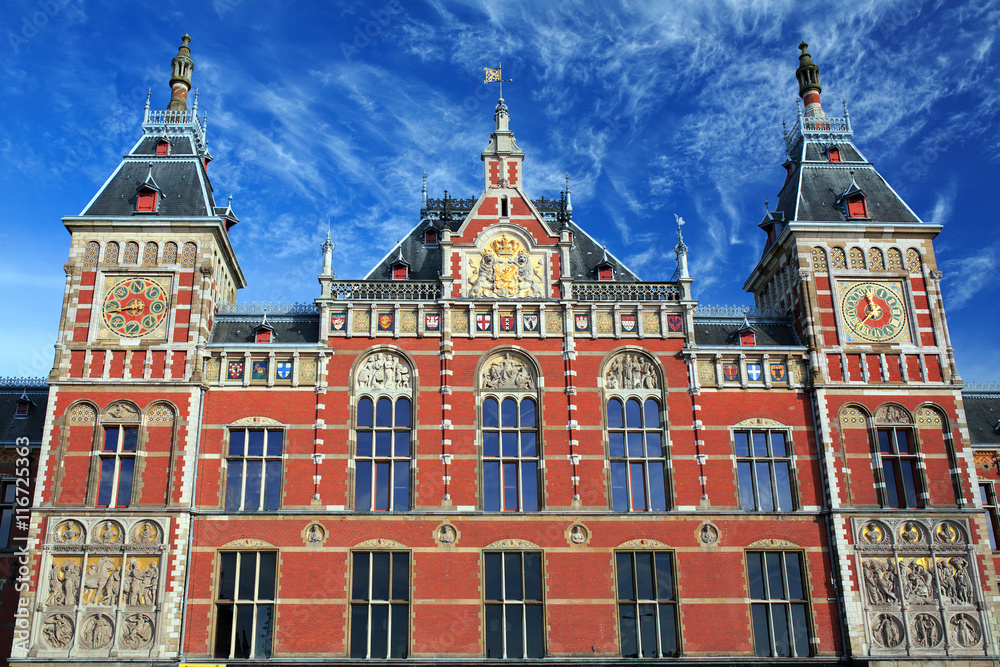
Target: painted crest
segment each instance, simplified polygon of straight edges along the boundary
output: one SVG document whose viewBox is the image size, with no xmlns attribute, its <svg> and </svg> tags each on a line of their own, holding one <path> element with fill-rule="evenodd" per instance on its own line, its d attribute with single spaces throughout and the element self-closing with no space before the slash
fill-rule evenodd
<svg viewBox="0 0 1000 667">
<path fill-rule="evenodd" d="M 251 373 L 251 379 L 257 380 L 262 379 L 267 379 L 268 375 L 268 360 L 257 360 L 252 362 Z"/>
<path fill-rule="evenodd" d="M 770 363 L 770 377 L 773 382 L 781 382 L 785 381 L 786 375 L 786 370 L 784 364 L 780 363 Z"/>
<path fill-rule="evenodd" d="M 635 314 L 628 315 L 622 314 L 620 317 L 620 322 L 622 331 L 629 333 L 635 332 L 637 327 L 637 319 Z"/>
<path fill-rule="evenodd" d="M 425 331 L 431 331 L 435 332 L 440 330 L 440 314 L 436 313 L 427 313 L 425 316 L 425 326 L 424 324 Z"/>
<path fill-rule="evenodd" d="M 667 323 L 667 328 L 669 332 L 678 332 L 682 331 L 683 327 L 683 321 L 681 315 L 667 315 L 666 319 Z"/>
<path fill-rule="evenodd" d="M 723 376 L 726 381 L 739 381 L 740 377 L 740 371 L 738 363 L 723 363 Z"/>
<path fill-rule="evenodd" d="M 334 331 L 344 331 L 346 327 L 347 319 L 346 313 L 333 313 L 331 316 L 331 329 Z"/>
<path fill-rule="evenodd" d="M 515 317 L 511 314 L 501 314 L 499 317 L 499 322 L 500 330 L 506 332 L 510 332 L 515 330 Z"/>
<path fill-rule="evenodd" d="M 228 364 L 228 379 L 233 380 L 237 380 L 242 379 L 244 367 L 244 363 L 241 361 L 230 361 Z"/>
<path fill-rule="evenodd" d="M 480 256 L 468 258 L 469 276 L 468 296 L 473 297 L 500 298 L 512 298 L 539 297 L 543 296 L 543 271 L 541 258 L 529 256 L 527 249 L 514 237 L 504 233 L 486 244 Z"/>
<path fill-rule="evenodd" d="M 747 363 L 746 368 L 749 381 L 759 381 L 762 379 L 763 373 L 761 364 L 757 363 Z"/>
<path fill-rule="evenodd" d="M 276 373 L 279 379 L 289 379 L 291 375 L 292 369 L 292 363 L 287 361 L 278 362 L 276 366 Z"/>
<path fill-rule="evenodd" d="M 394 317 L 392 313 L 380 313 L 377 318 L 378 330 L 383 332 L 392 331 Z"/>
<path fill-rule="evenodd" d="M 490 332 L 492 329 L 492 313 L 478 313 L 476 316 L 476 330 L 480 332 Z"/>
<path fill-rule="evenodd" d="M 539 319 L 538 314 L 523 314 L 522 317 L 524 331 L 533 332 L 538 331 Z"/>
<path fill-rule="evenodd" d="M 574 315 L 574 323 L 575 331 L 580 332 L 586 332 L 590 330 L 590 318 L 589 314 L 583 313 L 579 313 Z"/>
</svg>

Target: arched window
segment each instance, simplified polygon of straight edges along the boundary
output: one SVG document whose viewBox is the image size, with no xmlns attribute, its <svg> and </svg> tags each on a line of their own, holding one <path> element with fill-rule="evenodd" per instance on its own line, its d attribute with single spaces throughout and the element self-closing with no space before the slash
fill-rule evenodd
<svg viewBox="0 0 1000 667">
<path fill-rule="evenodd" d="M 822 247 L 817 246 L 812 249 L 812 259 L 814 271 L 818 273 L 823 273 L 828 272 L 828 267 L 825 252 Z"/>
<path fill-rule="evenodd" d="M 409 363 L 402 357 L 390 352 L 376 352 L 363 361 L 356 371 L 356 388 L 358 397 L 355 418 L 355 509 L 359 511 L 405 511 L 410 509 L 410 473 L 412 453 L 411 437 L 413 413 L 411 395 L 411 373 Z"/>
<path fill-rule="evenodd" d="M 843 248 L 835 247 L 831 249 L 832 264 L 833 268 L 840 269 L 847 269 L 846 260 L 846 256 Z"/>
<path fill-rule="evenodd" d="M 178 252 L 178 245 L 174 242 L 167 242 L 164 247 L 163 260 L 163 264 L 173 264 L 177 262 Z"/>
<path fill-rule="evenodd" d="M 875 270 L 880 270 L 885 269 L 883 255 L 880 249 L 876 248 L 869 248 L 868 253 L 868 260 L 869 268 Z"/>
<path fill-rule="evenodd" d="M 924 506 L 924 494 L 919 472 L 919 458 L 912 418 L 909 412 L 900 406 L 892 405 L 884 405 L 877 410 L 875 416 L 876 452 L 881 479 L 875 486 L 881 488 L 881 505 L 888 508 L 919 508 Z"/>
<path fill-rule="evenodd" d="M 659 375 L 653 362 L 644 355 L 636 353 L 623 353 L 615 356 L 607 367 L 604 380 L 612 510 L 619 512 L 662 511 L 667 510 L 667 470 L 664 426 L 661 419 L 661 395 Z"/>
<path fill-rule="evenodd" d="M 113 241 L 106 243 L 103 262 L 107 264 L 117 264 L 119 261 L 119 250 L 120 248 L 118 243 Z"/>
<path fill-rule="evenodd" d="M 184 245 L 180 260 L 182 268 L 194 268 L 196 259 L 197 245 L 193 242 L 186 242 Z"/>
<path fill-rule="evenodd" d="M 84 268 L 94 268 L 98 265 L 100 247 L 98 242 L 92 241 L 86 244 L 83 264 Z"/>
<path fill-rule="evenodd" d="M 864 253 L 859 247 L 852 247 L 850 250 L 850 260 L 852 269 L 864 269 L 865 267 Z"/>
<path fill-rule="evenodd" d="M 158 245 L 154 242 L 146 242 L 143 249 L 142 265 L 147 266 L 155 266 L 157 263 Z"/>
<path fill-rule="evenodd" d="M 487 511 L 537 511 L 540 507 L 539 465 L 541 457 L 537 409 L 537 385 L 532 365 L 519 355 L 507 352 L 493 356 L 483 367 L 480 378 L 483 493 L 483 508 Z"/>
<path fill-rule="evenodd" d="M 139 252 L 138 243 L 134 241 L 128 241 L 125 246 L 123 261 L 124 264 L 137 264 Z"/>
<path fill-rule="evenodd" d="M 902 270 L 903 267 L 902 254 L 897 248 L 890 248 L 888 252 L 888 270 Z"/>
<path fill-rule="evenodd" d="M 111 405 L 102 415 L 102 429 L 101 438 L 98 444 L 98 476 L 96 494 L 96 505 L 100 507 L 128 507 L 133 504 L 133 496 L 135 473 L 139 448 L 139 412 L 131 403 L 119 402 Z"/>
</svg>

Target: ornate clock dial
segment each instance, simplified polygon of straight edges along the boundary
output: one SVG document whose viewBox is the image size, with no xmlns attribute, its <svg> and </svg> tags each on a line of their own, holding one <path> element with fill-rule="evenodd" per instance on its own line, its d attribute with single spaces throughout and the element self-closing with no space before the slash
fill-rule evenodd
<svg viewBox="0 0 1000 667">
<path fill-rule="evenodd" d="M 906 331 L 906 312 L 899 295 L 890 287 L 882 283 L 867 282 L 854 284 L 844 294 L 842 302 L 842 311 L 845 324 L 854 335 L 867 341 L 878 342 L 890 342 Z"/>
<path fill-rule="evenodd" d="M 130 278 L 121 281 L 113 286 L 107 293 L 102 309 L 102 316 L 107 327 L 117 335 L 130 338 L 139 338 L 147 335 L 156 329 L 167 313 L 168 296 L 159 283 L 146 278 Z"/>
</svg>

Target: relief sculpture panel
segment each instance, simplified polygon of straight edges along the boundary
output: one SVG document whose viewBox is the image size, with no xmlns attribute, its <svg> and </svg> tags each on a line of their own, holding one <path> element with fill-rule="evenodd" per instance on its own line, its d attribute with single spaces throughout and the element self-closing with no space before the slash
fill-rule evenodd
<svg viewBox="0 0 1000 667">
<path fill-rule="evenodd" d="M 970 564 L 975 562 L 973 548 L 968 539 L 969 525 L 963 520 L 908 519 L 895 518 L 878 520 L 854 519 L 855 551 L 861 575 L 869 655 L 958 656 L 984 655 L 988 648 L 984 639 L 983 596 L 977 573 Z"/>
<path fill-rule="evenodd" d="M 468 275 L 467 296 L 475 298 L 538 298 L 545 297 L 543 257 L 531 255 L 521 242 L 513 236 L 506 233 L 502 233 L 488 242 L 478 256 L 470 254 L 467 259 Z"/>
</svg>

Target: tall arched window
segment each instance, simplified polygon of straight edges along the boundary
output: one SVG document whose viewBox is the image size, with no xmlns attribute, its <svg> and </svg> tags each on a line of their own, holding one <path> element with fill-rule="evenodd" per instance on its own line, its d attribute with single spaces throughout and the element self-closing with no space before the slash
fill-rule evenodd
<svg viewBox="0 0 1000 667">
<path fill-rule="evenodd" d="M 537 385 L 532 365 L 519 355 L 507 352 L 493 356 L 483 367 L 480 378 L 483 493 L 483 508 L 487 511 L 536 511 L 541 507 L 539 476 L 540 449 L 537 408 Z"/>
<path fill-rule="evenodd" d="M 139 436 L 140 416 L 138 409 L 131 403 L 120 401 L 109 406 L 102 415 L 102 429 L 101 438 L 98 444 L 98 464 L 96 498 L 96 505 L 100 507 L 128 507 L 133 504 L 135 474 L 140 448 Z"/>
<path fill-rule="evenodd" d="M 661 419 L 662 405 L 661 385 L 658 372 L 653 362 L 644 355 L 636 353 L 623 353 L 615 356 L 605 369 L 604 380 L 612 510 L 620 512 L 663 511 L 667 509 L 667 477 L 665 429 Z"/>
<path fill-rule="evenodd" d="M 391 352 L 378 352 L 363 360 L 356 372 L 357 403 L 355 421 L 355 509 L 359 511 L 405 511 L 410 509 L 410 472 L 412 453 L 412 387 L 410 366 L 404 358 Z"/>
<path fill-rule="evenodd" d="M 924 506 L 926 495 L 919 470 L 920 458 L 911 414 L 906 409 L 895 405 L 884 405 L 875 412 L 876 452 L 882 480 L 877 480 L 876 487 L 882 490 L 880 501 L 883 507 L 892 508 L 919 508 Z"/>
</svg>

